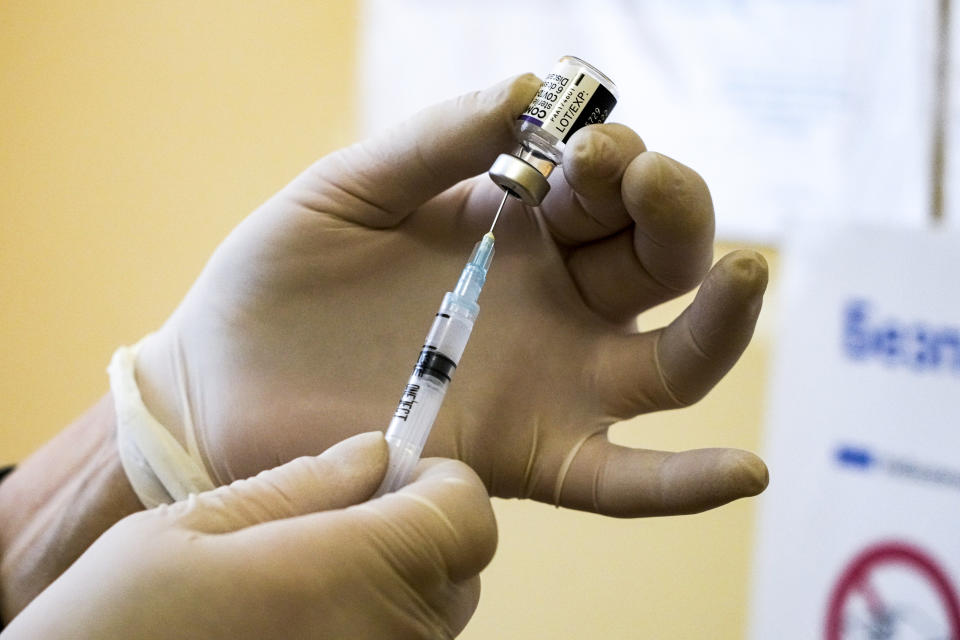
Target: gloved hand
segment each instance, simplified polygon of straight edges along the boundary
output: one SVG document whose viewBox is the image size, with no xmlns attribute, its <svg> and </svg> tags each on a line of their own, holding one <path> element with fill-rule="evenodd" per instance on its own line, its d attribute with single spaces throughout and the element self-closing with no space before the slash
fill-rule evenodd
<svg viewBox="0 0 960 640">
<path fill-rule="evenodd" d="M 542 208 L 534 209 L 509 200 L 496 230 L 496 254 L 480 302 L 481 312 L 424 454 L 465 460 L 497 497 L 526 497 L 621 517 L 698 512 L 762 490 L 768 481 L 765 465 L 751 453 L 726 448 L 675 453 L 623 448 L 607 441 L 607 427 L 619 419 L 696 402 L 728 371 L 750 340 L 767 280 L 766 264 L 757 252 L 741 251 L 726 256 L 712 268 L 713 208 L 707 186 L 694 170 L 646 149 L 638 135 L 623 125 L 609 124 L 583 128 L 570 141 Z M 220 246 L 179 308 L 139 353 L 137 376 L 148 408 L 183 442 L 185 411 L 195 426 L 199 450 L 215 480 L 223 484 L 303 454 L 319 451 L 353 433 L 354 425 L 385 429 L 444 292 L 451 290 L 473 246 L 488 228 L 502 192 L 483 174 L 499 152 L 514 148 L 513 124 L 538 88 L 538 79 L 528 74 L 433 107 L 386 133 L 322 158 L 240 224 Z M 692 306 L 663 330 L 636 333 L 635 315 L 702 283 Z M 184 400 L 177 393 L 178 368 L 183 370 Z"/>
<path fill-rule="evenodd" d="M 474 473 L 459 461 L 423 460 L 412 483 L 398 492 L 367 502 L 386 471 L 387 448 L 381 433 L 359 435 L 314 458 L 301 458 L 252 478 L 166 506 L 128 516 L 103 534 L 79 559 L 11 622 L 3 639 L 197 638 L 234 640 L 272 638 L 453 638 L 466 624 L 479 601 L 479 571 L 491 560 L 496 544 L 496 526 L 486 491 Z"/>
</svg>

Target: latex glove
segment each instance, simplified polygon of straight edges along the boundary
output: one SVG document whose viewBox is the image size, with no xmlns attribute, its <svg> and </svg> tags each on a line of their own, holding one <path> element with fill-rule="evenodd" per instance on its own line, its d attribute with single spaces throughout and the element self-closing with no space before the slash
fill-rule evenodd
<svg viewBox="0 0 960 640">
<path fill-rule="evenodd" d="M 135 638 L 139 640 L 189 638 L 237 640 L 271 638 L 450 638 L 463 629 L 479 600 L 479 571 L 491 560 L 496 544 L 496 527 L 485 489 L 471 469 L 456 461 L 432 460 L 421 462 L 413 482 L 399 492 L 365 503 L 377 488 L 386 469 L 387 447 L 380 433 L 356 436 L 313 458 L 301 458 L 255 477 L 167 506 L 128 516 L 108 530 L 61 576 L 16 617 L 1 637 L 36 639 Z"/>
<path fill-rule="evenodd" d="M 481 313 L 426 448 L 426 454 L 459 458 L 475 469 L 494 496 L 525 497 L 622 517 L 697 512 L 764 489 L 767 469 L 755 455 L 725 448 L 674 453 L 617 447 L 606 440 L 607 427 L 619 419 L 696 402 L 728 371 L 750 340 L 767 280 L 766 264 L 756 252 L 734 252 L 712 268 L 692 305 L 665 329 L 637 334 L 634 316 L 699 284 L 712 263 L 713 209 L 707 186 L 695 171 L 646 149 L 637 134 L 620 124 L 585 127 L 572 138 L 541 209 L 509 201 L 496 230 L 496 254 L 480 301 Z M 137 373 L 148 408 L 182 440 L 183 406 L 176 393 L 176 359 L 183 358 L 187 404 L 198 435 L 199 451 L 218 482 L 227 482 L 305 453 L 319 451 L 350 434 L 353 425 L 386 428 L 443 294 L 453 287 L 474 243 L 487 231 L 502 192 L 483 174 L 499 152 L 514 148 L 513 124 L 538 88 L 539 80 L 528 74 L 433 107 L 386 133 L 322 158 L 239 225 L 221 245 L 179 308 L 141 352 Z"/>
</svg>

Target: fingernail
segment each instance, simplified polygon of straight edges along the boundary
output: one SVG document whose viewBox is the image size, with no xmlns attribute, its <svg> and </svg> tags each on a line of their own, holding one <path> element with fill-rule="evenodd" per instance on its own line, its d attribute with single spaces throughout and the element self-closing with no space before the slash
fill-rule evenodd
<svg viewBox="0 0 960 640">
<path fill-rule="evenodd" d="M 686 175 L 684 170 L 684 166 L 669 157 L 657 152 L 651 152 L 656 156 L 658 168 L 662 180 L 678 183 L 683 183 L 686 179 Z"/>
<path fill-rule="evenodd" d="M 729 254 L 722 259 L 722 267 L 729 282 L 735 285 L 732 290 L 739 292 L 748 297 L 753 297 L 764 292 L 769 280 L 769 267 L 763 255 L 755 250 L 738 250 Z"/>
<path fill-rule="evenodd" d="M 614 140 L 600 129 L 595 127 L 581 130 L 574 135 L 569 144 L 569 149 L 566 153 L 571 154 L 570 163 L 576 165 L 576 170 L 585 173 L 591 177 L 600 179 L 618 177 L 621 169 L 621 160 L 619 150 Z"/>
<path fill-rule="evenodd" d="M 769 471 L 762 459 L 752 453 L 744 451 L 738 461 L 732 474 L 735 478 L 737 488 L 746 496 L 755 496 L 765 490 L 769 483 Z"/>
<path fill-rule="evenodd" d="M 522 113 L 526 108 L 542 82 L 532 72 L 501 81 L 474 95 L 481 100 L 480 104 L 485 105 L 485 110 L 496 111 L 504 106 L 508 106 L 511 116 L 511 120 Z"/>
<path fill-rule="evenodd" d="M 384 434 L 379 431 L 371 431 L 352 436 L 331 446 L 319 455 L 324 455 L 331 454 L 336 456 L 341 455 L 350 455 L 351 452 L 360 449 L 368 449 L 374 447 L 379 442 L 384 441 Z"/>
<path fill-rule="evenodd" d="M 364 448 L 371 448 L 379 445 L 384 442 L 384 433 L 378 430 L 376 431 L 371 431 L 359 434 L 350 439 L 358 446 Z"/>
</svg>

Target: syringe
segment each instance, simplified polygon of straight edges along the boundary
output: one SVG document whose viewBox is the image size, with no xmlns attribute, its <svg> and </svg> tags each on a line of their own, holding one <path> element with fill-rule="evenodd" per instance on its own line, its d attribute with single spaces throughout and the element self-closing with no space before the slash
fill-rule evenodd
<svg viewBox="0 0 960 640">
<path fill-rule="evenodd" d="M 505 193 L 491 228 L 475 246 L 454 290 L 445 294 L 385 436 L 391 452 L 387 471 L 376 496 L 394 491 L 405 485 L 419 459 L 451 380 L 471 334 L 479 309 L 477 301 L 494 253 L 494 236 L 492 232 L 507 197 Z"/>
<path fill-rule="evenodd" d="M 470 336 L 479 308 L 477 301 L 494 253 L 493 229 L 508 197 L 512 196 L 529 206 L 539 206 L 550 189 L 547 179 L 556 165 L 560 164 L 565 146 L 574 133 L 585 126 L 603 123 L 617 102 L 618 91 L 613 82 L 595 67 L 575 56 L 562 56 L 544 81 L 527 109 L 516 121 L 515 132 L 520 146 L 511 154 L 500 154 L 488 172 L 492 180 L 505 191 L 490 230 L 475 247 L 454 290 L 446 294 L 386 433 L 390 454 L 388 470 L 376 495 L 394 491 L 406 484 L 421 454 L 453 374 Z"/>
</svg>

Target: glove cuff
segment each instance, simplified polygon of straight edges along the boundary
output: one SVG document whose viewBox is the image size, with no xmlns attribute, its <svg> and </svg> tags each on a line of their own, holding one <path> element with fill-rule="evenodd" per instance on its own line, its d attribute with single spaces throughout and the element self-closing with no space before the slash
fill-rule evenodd
<svg viewBox="0 0 960 640">
<path fill-rule="evenodd" d="M 116 350 L 107 369 L 117 418 L 117 436 L 119 456 L 126 475 L 137 496 L 145 507 L 149 508 L 183 499 L 190 495 L 213 489 L 214 483 L 203 466 L 188 453 L 163 425 L 152 416 L 144 404 L 135 377 L 135 358 L 143 341 L 131 347 L 122 346 Z"/>
</svg>

